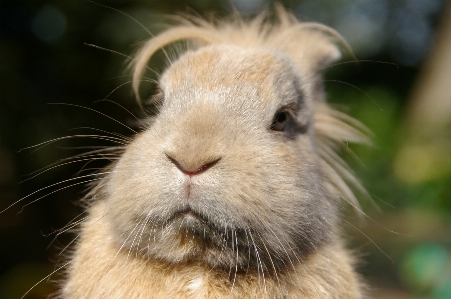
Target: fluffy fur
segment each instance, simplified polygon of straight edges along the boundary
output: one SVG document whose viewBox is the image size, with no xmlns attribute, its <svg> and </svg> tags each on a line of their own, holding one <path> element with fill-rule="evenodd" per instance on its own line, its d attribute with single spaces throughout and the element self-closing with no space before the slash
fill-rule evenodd
<svg viewBox="0 0 451 299">
<path fill-rule="evenodd" d="M 145 43 L 134 59 L 133 86 L 137 95 L 147 63 L 156 52 L 165 46 L 183 40 L 189 41 L 189 49 L 167 68 L 159 80 L 161 105 L 158 113 L 149 125 L 126 146 L 122 155 L 88 196 L 90 218 L 82 224 L 80 237 L 67 270 L 67 278 L 62 288 L 60 298 L 362 298 L 361 286 L 352 266 L 352 259 L 341 243 L 337 226 L 337 199 L 343 197 L 356 206 L 357 202 L 346 182 L 360 186 L 335 149 L 344 142 L 363 142 L 366 138 L 355 128 L 356 122 L 349 117 L 334 110 L 325 104 L 321 78 L 321 70 L 341 57 L 337 42 L 346 45 L 335 31 L 320 24 L 299 22 L 290 14 L 279 8 L 275 22 L 263 14 L 250 21 L 245 21 L 238 17 L 210 23 L 194 18 L 184 19 L 181 25 L 168 30 Z"/>
</svg>

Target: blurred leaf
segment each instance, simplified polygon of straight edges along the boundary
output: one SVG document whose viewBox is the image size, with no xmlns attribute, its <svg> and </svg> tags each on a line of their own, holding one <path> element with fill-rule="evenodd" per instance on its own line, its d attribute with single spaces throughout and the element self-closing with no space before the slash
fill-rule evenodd
<svg viewBox="0 0 451 299">
<path fill-rule="evenodd" d="M 401 270 L 401 277 L 405 284 L 409 286 L 412 289 L 418 292 L 426 292 L 437 289 L 439 287 L 439 283 L 447 273 L 447 269 L 449 266 L 450 258 L 446 250 L 442 246 L 435 244 L 421 244 L 408 251 L 403 260 Z"/>
</svg>

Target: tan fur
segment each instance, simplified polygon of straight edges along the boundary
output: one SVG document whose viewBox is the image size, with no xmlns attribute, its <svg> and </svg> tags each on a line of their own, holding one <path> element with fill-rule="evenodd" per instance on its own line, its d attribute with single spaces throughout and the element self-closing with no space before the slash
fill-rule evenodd
<svg viewBox="0 0 451 299">
<path fill-rule="evenodd" d="M 320 70 L 341 57 L 335 42 L 343 42 L 337 33 L 323 25 L 297 22 L 292 15 L 278 7 L 276 24 L 268 23 L 269 18 L 263 15 L 247 22 L 237 17 L 214 24 L 192 18 L 148 41 L 136 56 L 133 87 L 138 95 L 140 82 L 149 59 L 163 46 L 182 40 L 191 40 L 191 48 L 168 67 L 159 80 L 162 102 L 159 112 L 151 124 L 128 145 L 120 158 L 88 196 L 90 217 L 81 227 L 81 234 L 67 270 L 67 278 L 62 288 L 61 298 L 305 298 L 362 298 L 361 286 L 352 266 L 352 259 L 339 240 L 337 205 L 337 197 L 343 197 L 357 207 L 356 199 L 347 183 L 362 188 L 335 150 L 346 142 L 366 142 L 358 123 L 351 118 L 328 107 L 324 100 Z M 281 131 L 272 126 L 281 109 L 288 112 L 286 126 Z"/>
<path fill-rule="evenodd" d="M 333 243 L 321 249 L 314 255 L 290 269 L 285 273 L 280 273 L 277 277 L 253 273 L 240 273 L 235 277 L 227 271 L 216 270 L 199 263 L 172 264 L 143 258 L 127 250 L 118 251 L 117 245 L 112 241 L 110 224 L 103 217 L 106 211 L 105 203 L 100 203 L 91 209 L 92 216 L 90 221 L 84 224 L 84 233 L 73 264 L 71 279 L 64 288 L 66 298 L 187 298 L 228 298 L 232 299 L 263 298 L 359 298 L 356 280 L 351 268 L 349 258 L 338 243 Z"/>
</svg>

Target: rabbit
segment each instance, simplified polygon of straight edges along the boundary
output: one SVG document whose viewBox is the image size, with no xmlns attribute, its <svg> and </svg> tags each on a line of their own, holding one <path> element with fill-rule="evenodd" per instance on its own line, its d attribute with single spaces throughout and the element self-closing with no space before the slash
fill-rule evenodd
<svg viewBox="0 0 451 299">
<path fill-rule="evenodd" d="M 355 259 L 350 250 L 346 249 L 339 228 L 338 206 L 343 197 L 354 206 L 358 203 L 350 185 L 361 186 L 337 151 L 346 142 L 365 142 L 366 136 L 355 119 L 332 108 L 326 103 L 321 72 L 342 57 L 340 49 L 348 45 L 335 30 L 317 23 L 301 22 L 285 9 L 278 7 L 273 17 L 264 13 L 248 21 L 236 15 L 226 19 L 207 21 L 197 17 L 183 16 L 181 22 L 147 41 L 133 58 L 133 90 L 140 100 L 140 88 L 148 62 L 156 52 L 171 44 L 186 40 L 187 46 L 159 77 L 157 91 L 153 99 L 159 111 L 144 121 L 147 125 L 126 145 L 121 147 L 118 159 L 100 174 L 101 178 L 84 199 L 89 217 L 81 225 L 78 238 L 64 268 L 65 272 L 57 298 L 73 299 L 77 298 L 307 298 L 363 298 L 365 286 L 355 269 Z"/>
</svg>

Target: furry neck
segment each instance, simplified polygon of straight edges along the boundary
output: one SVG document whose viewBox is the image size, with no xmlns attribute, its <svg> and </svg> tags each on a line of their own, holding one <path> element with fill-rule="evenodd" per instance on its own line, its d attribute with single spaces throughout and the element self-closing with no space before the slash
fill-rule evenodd
<svg viewBox="0 0 451 299">
<path fill-rule="evenodd" d="M 121 250 L 113 240 L 111 228 L 104 217 L 105 203 L 101 201 L 90 207 L 91 217 L 83 226 L 83 231 L 74 253 L 73 258 L 68 267 L 66 280 L 60 297 L 68 299 L 79 298 L 232 298 L 359 298 L 359 284 L 350 266 L 349 256 L 338 242 L 322 247 L 302 261 L 297 261 L 284 270 L 274 274 L 264 273 L 260 271 L 241 271 L 218 269 L 212 269 L 199 263 L 187 263 L 175 264 L 144 258 L 126 250 Z"/>
</svg>

